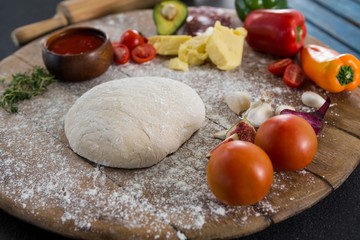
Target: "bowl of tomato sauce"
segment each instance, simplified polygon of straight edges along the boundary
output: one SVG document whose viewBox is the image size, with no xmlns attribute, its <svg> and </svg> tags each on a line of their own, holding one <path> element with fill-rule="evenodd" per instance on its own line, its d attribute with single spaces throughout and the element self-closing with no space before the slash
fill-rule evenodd
<svg viewBox="0 0 360 240">
<path fill-rule="evenodd" d="M 105 72 L 113 62 L 113 48 L 108 35 L 99 29 L 88 27 L 71 27 L 51 34 L 44 42 L 42 48 L 42 57 L 46 68 L 60 80 L 65 81 L 80 81 L 89 80 L 99 76 Z"/>
</svg>

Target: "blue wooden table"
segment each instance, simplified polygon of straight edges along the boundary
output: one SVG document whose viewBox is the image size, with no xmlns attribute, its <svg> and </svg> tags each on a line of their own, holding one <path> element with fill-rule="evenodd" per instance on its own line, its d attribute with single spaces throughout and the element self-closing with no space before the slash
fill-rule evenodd
<svg viewBox="0 0 360 240">
<path fill-rule="evenodd" d="M 350 53 L 354 55 L 360 60 L 360 0 L 288 0 L 289 7 L 300 10 L 306 16 L 306 24 L 309 34 L 315 37 L 332 48 L 341 53 Z"/>
</svg>

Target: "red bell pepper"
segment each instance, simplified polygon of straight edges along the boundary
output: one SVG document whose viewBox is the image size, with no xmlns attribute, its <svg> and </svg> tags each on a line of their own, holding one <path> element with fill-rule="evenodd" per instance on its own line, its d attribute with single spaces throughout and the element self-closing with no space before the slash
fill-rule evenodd
<svg viewBox="0 0 360 240">
<path fill-rule="evenodd" d="M 307 32 L 306 30 L 305 19 L 304 15 L 300 11 L 293 9 L 271 9 L 273 10 L 265 9 L 259 9 L 251 12 L 245 19 L 244 26 L 248 32 L 246 40 L 247 42 L 254 50 L 271 54 L 283 57 L 291 57 L 295 56 L 304 44 L 304 40 Z"/>
</svg>

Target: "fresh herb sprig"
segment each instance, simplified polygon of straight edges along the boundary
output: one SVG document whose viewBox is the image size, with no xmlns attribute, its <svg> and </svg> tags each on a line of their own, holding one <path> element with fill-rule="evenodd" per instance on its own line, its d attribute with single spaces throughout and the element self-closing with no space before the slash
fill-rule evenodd
<svg viewBox="0 0 360 240">
<path fill-rule="evenodd" d="M 12 75 L 12 81 L 4 91 L 1 97 L 0 102 L 0 107 L 4 108 L 7 112 L 16 113 L 18 112 L 18 107 L 14 105 L 21 100 L 29 99 L 34 96 L 40 95 L 46 91 L 48 86 L 55 81 L 55 77 L 42 67 L 36 66 L 30 71 L 23 73 L 19 73 Z"/>
</svg>

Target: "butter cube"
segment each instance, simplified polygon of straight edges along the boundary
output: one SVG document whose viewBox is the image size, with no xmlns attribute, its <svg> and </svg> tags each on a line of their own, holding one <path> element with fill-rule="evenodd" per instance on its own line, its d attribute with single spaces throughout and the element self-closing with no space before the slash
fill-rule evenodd
<svg viewBox="0 0 360 240">
<path fill-rule="evenodd" d="M 148 39 L 148 42 L 153 45 L 159 55 L 178 55 L 179 46 L 183 43 L 191 39 L 191 36 L 185 35 L 155 35 L 157 36 L 153 36 Z"/>
<path fill-rule="evenodd" d="M 244 41 L 247 34 L 246 28 L 241 28 L 231 29 L 227 27 L 221 26 L 220 22 L 216 22 L 214 28 L 213 33 L 210 35 L 206 45 L 206 51 L 208 54 L 210 59 L 219 69 L 224 70 L 230 70 L 235 68 L 241 65 L 243 50 Z"/>
</svg>

